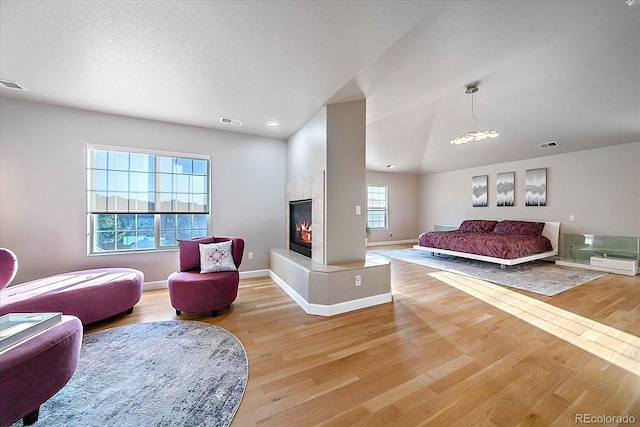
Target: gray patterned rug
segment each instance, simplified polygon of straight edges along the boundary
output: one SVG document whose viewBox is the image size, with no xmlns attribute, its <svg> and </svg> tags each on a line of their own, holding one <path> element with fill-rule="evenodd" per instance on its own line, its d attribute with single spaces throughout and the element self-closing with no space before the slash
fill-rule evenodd
<svg viewBox="0 0 640 427">
<path fill-rule="evenodd" d="M 507 267 L 503 270 L 496 264 L 456 257 L 439 255 L 433 256 L 428 252 L 415 249 L 395 249 L 393 250 L 377 250 L 367 251 L 372 255 L 393 258 L 463 275 L 491 282 L 548 296 L 552 296 L 594 279 L 601 277 L 607 273 L 604 273 L 577 268 L 559 266 L 554 263 L 545 261 L 535 261 Z"/>
<path fill-rule="evenodd" d="M 101 426 L 229 426 L 243 397 L 248 374 L 248 364 L 245 349 L 234 335 L 219 327 L 196 321 L 166 321 L 125 326 L 91 333 L 84 336 L 77 370 L 67 385 L 40 408 L 40 418 L 33 426 Z M 13 426 L 22 425 L 21 420 Z"/>
</svg>

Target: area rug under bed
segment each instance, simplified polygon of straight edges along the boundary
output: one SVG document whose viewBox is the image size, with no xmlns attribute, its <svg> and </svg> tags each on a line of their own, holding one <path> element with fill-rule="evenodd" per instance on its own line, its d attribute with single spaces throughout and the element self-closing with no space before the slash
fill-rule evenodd
<svg viewBox="0 0 640 427">
<path fill-rule="evenodd" d="M 549 296 L 555 295 L 572 288 L 607 274 L 578 268 L 559 266 L 552 262 L 542 261 L 535 261 L 512 266 L 507 266 L 504 270 L 497 264 L 451 256 L 433 255 L 429 252 L 408 248 L 406 249 L 380 250 L 369 251 L 368 254 L 402 260 L 487 281 L 501 285 Z"/>
<path fill-rule="evenodd" d="M 84 336 L 77 370 L 67 385 L 41 407 L 39 420 L 32 426 L 97 426 L 229 426 L 236 412 L 245 390 L 248 373 L 248 364 L 245 349 L 234 335 L 222 328 L 197 321 L 167 321 L 125 326 L 91 333 Z M 22 426 L 21 420 L 12 426 Z"/>
</svg>

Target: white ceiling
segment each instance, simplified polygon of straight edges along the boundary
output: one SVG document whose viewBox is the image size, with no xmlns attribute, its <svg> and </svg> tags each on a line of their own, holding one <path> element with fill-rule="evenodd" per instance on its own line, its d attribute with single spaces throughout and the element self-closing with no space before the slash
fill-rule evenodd
<svg viewBox="0 0 640 427">
<path fill-rule="evenodd" d="M 1 88 L 0 97 L 287 139 L 328 103 L 367 98 L 367 168 L 384 171 L 387 164 L 396 164 L 395 172 L 423 174 L 447 171 L 640 141 L 640 6 L 627 6 L 623 0 L 587 1 L 303 1 L 136 1 L 0 1 L 0 78 L 20 82 L 28 92 Z M 451 146 L 448 140 L 473 128 L 465 86 L 471 81 L 481 82 L 475 98 L 477 129 L 496 129 L 501 137 L 461 146 Z M 220 123 L 220 116 L 245 120 L 241 128 Z M 541 150 L 537 144 L 557 140 L 560 147 Z M 282 126 L 272 129 L 264 123 L 276 119 Z"/>
</svg>

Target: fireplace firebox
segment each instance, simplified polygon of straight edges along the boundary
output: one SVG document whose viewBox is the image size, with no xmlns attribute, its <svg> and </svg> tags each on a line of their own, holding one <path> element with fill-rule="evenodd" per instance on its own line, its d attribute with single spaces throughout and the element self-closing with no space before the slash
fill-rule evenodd
<svg viewBox="0 0 640 427">
<path fill-rule="evenodd" d="M 289 204 L 289 218 L 290 222 L 289 243 L 289 249 L 311 258 L 312 254 L 312 200 L 305 200 L 291 201 Z"/>
</svg>

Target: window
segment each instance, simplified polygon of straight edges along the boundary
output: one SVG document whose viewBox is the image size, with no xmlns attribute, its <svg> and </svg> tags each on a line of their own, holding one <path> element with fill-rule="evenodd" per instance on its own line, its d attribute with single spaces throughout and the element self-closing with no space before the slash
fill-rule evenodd
<svg viewBox="0 0 640 427">
<path fill-rule="evenodd" d="M 387 202 L 388 190 L 386 186 L 368 186 L 368 192 L 367 221 L 368 225 L 371 229 L 382 228 L 387 228 L 388 214 L 388 204 Z"/>
<path fill-rule="evenodd" d="M 172 154 L 155 152 L 132 152 L 117 148 L 88 147 L 88 179 L 89 253 L 95 253 L 151 250 L 176 246 L 179 240 L 208 235 L 209 209 L 209 168 L 210 158 L 206 156 Z"/>
</svg>

